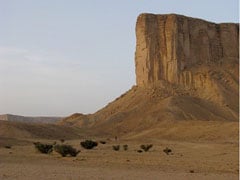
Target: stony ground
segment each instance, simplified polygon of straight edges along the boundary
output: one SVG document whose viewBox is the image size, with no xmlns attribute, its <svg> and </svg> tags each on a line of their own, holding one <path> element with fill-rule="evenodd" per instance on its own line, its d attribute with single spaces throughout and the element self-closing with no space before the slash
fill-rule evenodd
<svg viewBox="0 0 240 180">
<path fill-rule="evenodd" d="M 181 142 L 158 140 L 159 139 L 126 141 L 122 140 L 116 141 L 113 139 L 107 141 L 106 145 L 100 144 L 93 150 L 86 150 L 79 146 L 80 140 L 65 141 L 64 144 L 71 144 L 76 148 L 81 150 L 77 157 L 62 157 L 55 152 L 49 155 L 41 154 L 37 152 L 32 144 L 22 144 L 14 145 L 9 149 L 4 147 L 0 147 L 0 179 L 20 179 L 24 180 L 41 179 L 72 179 L 138 179 L 187 179 L 232 180 L 237 180 L 239 171 L 238 150 L 239 146 L 237 142 L 224 142 L 220 143 L 204 142 Z M 153 147 L 147 152 L 138 153 L 139 145 L 148 143 L 153 144 Z M 167 147 L 172 150 L 172 154 L 167 155 L 162 151 Z M 112 145 L 121 145 L 120 151 L 113 151 Z M 123 144 L 128 144 L 129 148 L 126 152 L 122 148 Z M 46 142 L 46 140 L 41 140 L 39 141 Z"/>
</svg>

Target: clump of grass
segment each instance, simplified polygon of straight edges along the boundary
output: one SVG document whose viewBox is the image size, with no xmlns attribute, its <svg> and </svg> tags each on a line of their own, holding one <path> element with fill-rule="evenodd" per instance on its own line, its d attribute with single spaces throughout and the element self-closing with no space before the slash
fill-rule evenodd
<svg viewBox="0 0 240 180">
<path fill-rule="evenodd" d="M 35 147 L 38 151 L 42 153 L 47 154 L 51 153 L 53 150 L 53 145 L 51 144 L 44 144 L 39 142 L 35 142 L 33 143 Z"/>
<path fill-rule="evenodd" d="M 113 145 L 112 147 L 114 151 L 119 151 L 120 149 L 120 145 Z"/>
<path fill-rule="evenodd" d="M 153 146 L 152 144 L 149 144 L 145 145 L 141 145 L 140 148 L 142 149 L 146 152 L 150 150 Z"/>
<path fill-rule="evenodd" d="M 168 155 L 173 151 L 169 148 L 167 146 L 164 150 L 163 148 L 163 152 L 167 154 Z"/>
<path fill-rule="evenodd" d="M 11 149 L 11 147 L 13 146 L 8 145 L 4 146 L 6 149 Z"/>
<path fill-rule="evenodd" d="M 99 144 L 97 142 L 90 140 L 87 140 L 80 142 L 80 144 L 83 148 L 87 149 L 91 149 L 97 146 Z"/>
<path fill-rule="evenodd" d="M 137 150 L 138 153 L 142 153 L 144 151 L 140 150 Z"/>
<path fill-rule="evenodd" d="M 128 149 L 128 145 L 123 145 L 124 152 L 125 151 L 129 150 Z"/>
<path fill-rule="evenodd" d="M 73 156 L 71 157 L 76 157 L 77 155 L 77 154 L 81 151 L 77 150 L 71 146 L 69 145 L 56 145 L 55 147 L 54 145 L 54 150 L 58 153 L 62 155 L 62 157 L 64 157 L 68 155 Z"/>
<path fill-rule="evenodd" d="M 64 139 L 60 139 L 60 142 L 63 143 L 66 141 Z"/>
</svg>

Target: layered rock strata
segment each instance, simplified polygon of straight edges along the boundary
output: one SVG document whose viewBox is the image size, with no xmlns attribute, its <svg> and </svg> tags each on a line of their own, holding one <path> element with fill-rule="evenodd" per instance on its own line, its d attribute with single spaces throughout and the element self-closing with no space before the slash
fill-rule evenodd
<svg viewBox="0 0 240 180">
<path fill-rule="evenodd" d="M 204 66 L 214 66 L 220 67 L 227 63 L 238 63 L 239 53 L 239 24 L 227 23 L 217 24 L 198 19 L 173 14 L 167 15 L 142 14 L 137 18 L 136 31 L 136 36 L 137 42 L 135 56 L 137 86 L 146 86 L 157 82 L 160 80 L 165 80 L 171 83 L 180 84 L 184 86 L 196 88 L 200 86 L 204 88 L 204 81 L 208 81 L 207 78 L 193 70 L 194 67 Z"/>
</svg>

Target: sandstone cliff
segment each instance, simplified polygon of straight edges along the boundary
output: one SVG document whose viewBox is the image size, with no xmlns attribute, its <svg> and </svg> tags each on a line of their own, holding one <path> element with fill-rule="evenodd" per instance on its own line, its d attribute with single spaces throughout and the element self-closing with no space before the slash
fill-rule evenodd
<svg viewBox="0 0 240 180">
<path fill-rule="evenodd" d="M 136 31 L 136 38 L 137 40 L 135 58 L 136 68 L 136 86 L 100 110 L 93 114 L 87 115 L 76 115 L 65 119 L 61 124 L 73 125 L 92 128 L 97 132 L 116 134 L 121 134 L 147 131 L 148 134 L 154 128 L 161 128 L 173 122 L 175 128 L 175 123 L 194 119 L 194 123 L 219 121 L 223 122 L 238 121 L 239 109 L 239 82 L 238 78 L 239 72 L 239 25 L 231 23 L 217 24 L 198 19 L 173 14 L 165 15 L 142 14 L 137 18 Z M 203 131 L 197 125 L 195 130 L 201 137 Z M 173 134 L 178 133 L 175 129 Z M 165 129 L 168 135 L 168 130 Z"/>
<path fill-rule="evenodd" d="M 137 85 L 142 86 L 157 82 L 159 80 L 166 80 L 171 83 L 175 83 L 191 87 L 198 87 L 199 81 L 196 77 L 195 72 L 191 71 L 191 67 L 204 65 L 215 66 L 222 66 L 226 63 L 238 63 L 239 53 L 238 45 L 239 25 L 229 23 L 219 24 L 211 23 L 206 21 L 173 14 L 165 15 L 142 14 L 137 18 L 136 31 L 136 36 L 137 40 L 135 61 L 136 63 L 136 71 Z"/>
<path fill-rule="evenodd" d="M 227 23 L 217 24 L 198 19 L 173 14 L 167 15 L 141 14 L 137 19 L 136 30 L 136 34 L 137 40 L 135 60 L 136 66 L 136 80 L 138 86 L 148 86 L 152 84 L 156 84 L 162 80 L 196 91 L 199 96 L 206 98 L 226 106 L 230 106 L 237 111 L 238 105 L 238 97 L 238 86 L 239 42 L 239 24 Z"/>
</svg>

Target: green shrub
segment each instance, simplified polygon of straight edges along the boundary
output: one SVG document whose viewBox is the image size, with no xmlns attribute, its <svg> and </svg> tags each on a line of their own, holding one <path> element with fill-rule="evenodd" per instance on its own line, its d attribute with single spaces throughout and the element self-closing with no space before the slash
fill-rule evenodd
<svg viewBox="0 0 240 180">
<path fill-rule="evenodd" d="M 53 150 L 53 145 L 49 144 L 44 144 L 39 142 L 35 142 L 32 144 L 34 144 L 36 149 L 40 152 L 46 154 L 48 154 L 52 152 Z"/>
<path fill-rule="evenodd" d="M 114 145 L 112 146 L 113 150 L 118 151 L 120 150 L 120 145 Z"/>
<path fill-rule="evenodd" d="M 60 154 L 63 156 L 61 157 L 64 157 L 68 155 L 75 157 L 77 156 L 77 154 L 81 151 L 76 150 L 76 149 L 69 145 L 56 145 L 55 147 L 54 145 L 54 150 Z"/>
<path fill-rule="evenodd" d="M 87 149 L 91 149 L 97 146 L 99 144 L 97 142 L 90 140 L 86 140 L 80 143 L 80 144 L 83 148 Z"/>
<path fill-rule="evenodd" d="M 149 145 L 142 145 L 139 147 L 145 151 L 145 152 L 150 151 L 148 150 L 154 146 L 151 144 L 147 144 Z"/>
<path fill-rule="evenodd" d="M 129 150 L 128 149 L 128 145 L 123 145 L 124 152 L 125 151 Z"/>
</svg>

